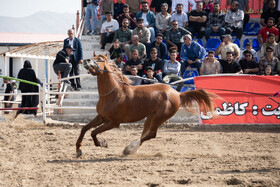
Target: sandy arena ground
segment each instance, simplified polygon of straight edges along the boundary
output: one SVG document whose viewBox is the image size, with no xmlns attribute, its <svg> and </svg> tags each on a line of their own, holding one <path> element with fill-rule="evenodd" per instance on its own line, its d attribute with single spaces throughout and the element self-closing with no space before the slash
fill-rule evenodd
<svg viewBox="0 0 280 187">
<path fill-rule="evenodd" d="M 229 185 L 242 186 L 280 186 L 280 126 L 263 127 L 259 126 L 218 127 L 200 126 L 190 127 L 186 125 L 175 126 L 167 125 L 159 130 L 157 138 L 144 143 L 137 154 L 123 157 L 122 151 L 131 141 L 139 139 L 142 130 L 141 126 L 125 126 L 103 133 L 97 137 L 108 140 L 109 148 L 95 147 L 88 131 L 83 142 L 83 156 L 77 159 L 75 153 L 75 143 L 82 128 L 78 125 L 44 125 L 32 120 L 27 120 L 21 115 L 14 121 L 8 117 L 6 122 L 0 123 L 0 186 L 111 186 L 147 186 L 151 187 L 160 186 L 225 186 Z"/>
</svg>

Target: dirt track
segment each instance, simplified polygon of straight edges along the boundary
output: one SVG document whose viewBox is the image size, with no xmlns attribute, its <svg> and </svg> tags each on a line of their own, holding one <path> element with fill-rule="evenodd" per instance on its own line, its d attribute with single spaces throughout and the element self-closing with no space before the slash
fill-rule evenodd
<svg viewBox="0 0 280 187">
<path fill-rule="evenodd" d="M 190 128 L 186 126 L 165 128 L 159 130 L 157 138 L 144 143 L 137 154 L 129 156 L 123 156 L 122 151 L 131 141 L 139 139 L 142 129 L 138 127 L 132 128 L 123 127 L 106 132 L 97 137 L 107 139 L 109 145 L 108 149 L 95 147 L 88 132 L 85 137 L 82 148 L 84 154 L 80 159 L 75 158 L 75 143 L 80 131 L 80 127 L 58 126 L 47 126 L 24 119 L 21 115 L 12 125 L 12 120 L 1 123 L 0 142 L 0 186 L 180 186 L 184 185 L 195 186 L 225 186 L 229 185 L 246 186 L 279 186 L 280 182 L 280 127 L 266 128 L 257 127 L 253 128 L 244 126 L 235 128 L 195 127 Z"/>
</svg>

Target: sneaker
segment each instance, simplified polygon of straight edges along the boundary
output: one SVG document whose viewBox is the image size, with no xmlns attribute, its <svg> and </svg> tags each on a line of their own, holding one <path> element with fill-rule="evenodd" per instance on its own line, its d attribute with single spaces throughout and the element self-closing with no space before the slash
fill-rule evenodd
<svg viewBox="0 0 280 187">
<path fill-rule="evenodd" d="M 77 88 L 74 90 L 78 91 L 81 91 L 81 88 Z"/>
<path fill-rule="evenodd" d="M 71 82 L 67 80 L 62 81 L 67 84 L 71 84 Z"/>
<path fill-rule="evenodd" d="M 102 48 L 104 51 L 105 47 L 106 46 L 101 46 L 101 50 Z"/>
<path fill-rule="evenodd" d="M 92 31 L 90 30 L 86 32 L 85 35 L 91 35 Z"/>
<path fill-rule="evenodd" d="M 95 35 L 100 35 L 100 33 L 97 29 L 97 31 L 95 31 Z"/>
</svg>

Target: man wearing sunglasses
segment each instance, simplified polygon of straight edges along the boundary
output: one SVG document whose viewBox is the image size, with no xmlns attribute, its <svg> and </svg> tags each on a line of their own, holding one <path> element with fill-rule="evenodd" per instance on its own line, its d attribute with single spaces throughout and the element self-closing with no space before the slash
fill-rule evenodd
<svg viewBox="0 0 280 187">
<path fill-rule="evenodd" d="M 259 66 L 257 62 L 254 60 L 253 59 L 253 55 L 251 51 L 247 50 L 246 49 L 243 53 L 245 58 L 239 61 L 239 63 L 244 74 L 258 74 L 259 70 Z"/>
<path fill-rule="evenodd" d="M 274 52 L 273 48 L 269 47 L 267 47 L 266 50 L 266 55 L 260 59 L 259 65 L 260 69 L 260 74 L 263 75 L 265 70 L 266 66 L 269 65 L 273 68 L 272 69 L 273 74 L 277 74 L 280 73 L 279 63 L 280 63 L 277 57 L 274 56 Z"/>
</svg>

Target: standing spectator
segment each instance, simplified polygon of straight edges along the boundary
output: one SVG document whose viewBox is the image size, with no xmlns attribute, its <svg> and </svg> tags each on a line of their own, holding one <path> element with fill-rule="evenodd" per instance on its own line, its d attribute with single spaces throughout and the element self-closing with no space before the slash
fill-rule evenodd
<svg viewBox="0 0 280 187">
<path fill-rule="evenodd" d="M 203 4 L 201 1 L 196 3 L 196 10 L 191 11 L 189 15 L 189 30 L 192 34 L 193 36 L 195 33 L 199 33 L 198 34 L 197 38 L 201 38 L 200 39 L 203 37 L 205 30 L 207 17 L 207 13 L 206 12 L 202 10 Z"/>
<path fill-rule="evenodd" d="M 274 55 L 275 56 L 279 55 L 278 54 L 278 49 L 277 44 L 275 40 L 275 35 L 271 33 L 272 34 L 269 34 L 268 38 L 265 43 L 261 46 L 261 50 L 260 55 L 262 58 L 265 54 L 266 49 L 269 45 L 272 49 L 273 47 Z"/>
<path fill-rule="evenodd" d="M 163 3 L 161 6 L 161 12 L 157 14 L 156 15 L 156 24 L 155 22 L 156 29 L 156 33 L 157 33 L 161 32 L 159 33 L 165 34 L 166 30 L 169 29 L 171 21 L 171 15 L 167 12 L 168 6 L 168 4 L 167 3 Z"/>
<path fill-rule="evenodd" d="M 246 42 L 245 50 L 246 50 L 250 51 L 252 55 L 253 55 L 252 60 L 257 61 L 257 52 L 252 48 L 252 44 L 253 43 L 249 42 L 247 44 Z M 245 57 L 243 52 L 242 55 L 241 59 L 244 59 Z"/>
<path fill-rule="evenodd" d="M 192 41 L 192 39 L 191 35 L 187 34 L 184 37 L 184 44 L 182 45 L 180 54 L 181 60 L 181 74 L 183 75 L 184 71 L 185 73 L 185 68 L 188 67 L 197 68 L 198 72 L 200 72 L 201 65 L 202 61 L 206 54 L 206 52 L 205 48 L 198 43 L 194 41 Z"/>
<path fill-rule="evenodd" d="M 144 78 L 152 80 L 153 81 L 146 80 L 142 80 L 142 83 L 140 84 L 154 84 L 155 82 L 159 82 L 158 81 L 154 76 L 154 71 L 152 67 L 150 66 L 149 65 L 146 69 L 146 72 L 144 76 L 142 77 Z"/>
<path fill-rule="evenodd" d="M 112 46 L 109 50 L 110 55 L 110 59 L 112 59 L 112 60 L 116 58 L 117 56 L 117 55 L 122 53 L 122 50 L 119 44 L 119 39 L 115 39 Z"/>
<path fill-rule="evenodd" d="M 87 29 L 88 30 L 86 34 L 89 35 L 94 34 L 98 34 L 98 31 L 96 30 L 97 26 L 97 16 L 98 6 L 99 0 L 87 0 L 87 5 L 85 18 L 85 22 Z M 90 18 L 92 18 L 93 24 L 91 28 Z"/>
<path fill-rule="evenodd" d="M 266 55 L 260 59 L 259 63 L 260 73 L 261 75 L 264 74 L 265 70 L 265 67 L 268 65 L 270 65 L 272 69 L 272 73 L 275 74 L 277 74 L 279 70 L 278 63 L 279 65 L 279 61 L 277 57 L 275 57 L 273 53 L 273 49 L 271 47 L 267 47 L 266 50 Z"/>
<path fill-rule="evenodd" d="M 234 54 L 236 62 L 239 59 L 240 55 L 240 51 L 239 47 L 235 44 L 231 42 L 232 38 L 231 35 L 227 34 L 223 36 L 223 42 L 221 42 L 221 43 L 216 50 L 215 53 L 218 57 L 219 54 L 221 54 L 221 58 L 224 60 L 226 60 L 227 56 L 227 52 L 232 52 Z"/>
<path fill-rule="evenodd" d="M 230 10 L 226 13 L 225 17 L 226 27 L 226 33 L 228 34 L 232 34 L 234 31 L 237 35 L 237 37 L 240 41 L 241 40 L 243 33 L 243 25 L 244 13 L 242 10 L 238 9 L 239 5 L 238 2 L 234 1 L 231 4 Z"/>
<path fill-rule="evenodd" d="M 112 18 L 112 12 L 106 12 L 106 21 L 102 24 L 100 38 L 101 49 L 105 49 L 105 44 L 113 40 L 115 31 L 118 29 L 119 29 L 119 25 L 117 21 L 116 20 Z"/>
<path fill-rule="evenodd" d="M 178 26 L 178 22 L 177 20 L 173 20 L 171 23 L 172 28 L 168 30 L 167 29 L 166 36 L 166 40 L 168 49 L 173 46 L 177 47 L 178 51 L 180 51 L 182 43 L 181 42 L 181 38 L 186 34 L 192 34 L 187 30 L 183 28 L 179 27 Z"/>
<path fill-rule="evenodd" d="M 205 75 L 216 74 L 220 74 L 221 70 L 220 69 L 220 65 L 219 61 L 215 58 L 214 51 L 209 51 L 208 54 L 209 55 L 205 58 L 204 58 L 200 71 L 200 75 Z"/>
<path fill-rule="evenodd" d="M 133 30 L 132 35 L 138 35 L 139 39 L 139 41 L 145 45 L 145 46 L 149 46 L 147 45 L 150 44 L 150 40 L 151 36 L 150 30 L 148 28 L 144 27 L 144 19 L 140 18 L 138 18 L 137 21 L 137 27 Z"/>
<path fill-rule="evenodd" d="M 127 18 L 129 21 L 129 27 L 130 29 L 134 29 L 136 26 L 135 14 L 129 12 L 129 7 L 126 3 L 123 8 L 123 13 L 119 15 L 117 19 L 119 23 L 120 27 L 122 24 L 123 19 Z"/>
<path fill-rule="evenodd" d="M 157 50 L 157 57 L 160 57 L 163 61 L 164 63 L 165 61 L 166 60 L 168 56 L 167 47 L 162 41 L 163 41 L 163 34 L 159 33 L 156 36 L 156 37 L 155 41 L 150 44 L 147 48 L 148 53 L 147 54 L 147 58 L 150 58 L 150 54 L 149 52 L 152 48 L 156 48 Z"/>
<path fill-rule="evenodd" d="M 239 64 L 234 60 L 234 56 L 233 52 L 230 51 L 226 53 L 226 60 L 221 59 L 219 60 L 222 67 L 222 73 L 230 73 L 241 74 L 242 72 L 242 70 Z"/>
<path fill-rule="evenodd" d="M 166 83 L 175 82 L 173 81 L 183 80 L 181 79 L 183 78 L 178 75 L 180 71 L 181 67 L 181 65 L 176 59 L 177 55 L 177 51 L 176 50 L 172 50 L 171 52 L 170 50 L 170 60 L 167 61 L 164 65 L 164 76 L 163 81 Z M 180 82 L 176 89 L 179 93 L 184 84 L 184 82 Z"/>
<path fill-rule="evenodd" d="M 275 0 L 271 0 L 269 1 L 268 2 L 268 10 L 267 10 L 261 14 L 261 22 L 260 20 L 261 25 L 265 27 L 267 26 L 267 22 L 270 17 L 273 17 L 275 21 L 275 25 L 277 25 L 279 22 L 280 13 L 276 8 L 276 4 Z"/>
<path fill-rule="evenodd" d="M 122 0 L 117 0 L 116 4 L 115 2 L 114 5 L 114 19 L 117 19 L 118 16 L 122 14 L 123 14 L 124 3 L 123 5 Z"/>
<path fill-rule="evenodd" d="M 137 49 L 133 49 L 135 50 L 132 50 L 132 57 L 131 59 L 127 61 L 125 68 L 126 74 L 130 75 L 131 73 L 131 68 L 132 66 L 136 66 L 138 68 L 136 69 L 141 71 L 138 71 L 138 73 L 139 76 L 141 76 L 143 75 L 143 61 L 140 59 L 139 54 Z"/>
<path fill-rule="evenodd" d="M 227 6 L 232 5 L 230 4 L 234 1 L 238 2 L 238 9 L 243 11 L 244 13 L 243 27 L 243 31 L 244 30 L 247 23 L 249 22 L 250 18 L 249 13 L 248 15 L 249 7 L 249 0 L 227 0 Z"/>
<path fill-rule="evenodd" d="M 32 68 L 31 64 L 29 60 L 25 60 L 23 68 L 19 71 L 18 76 L 19 79 L 28 80 L 26 81 L 36 82 L 37 80 L 37 78 L 35 72 Z M 21 82 L 20 81 L 19 88 L 22 94 L 23 93 L 27 93 L 34 92 L 34 87 L 33 85 Z M 21 107 L 32 107 L 32 95 L 22 95 Z M 26 114 L 30 114 L 35 113 L 31 110 L 21 110 L 17 112 L 17 116 L 20 113 Z M 70 73 L 70 70 L 69 71 Z"/>
<path fill-rule="evenodd" d="M 6 85 L 5 94 L 10 94 L 14 93 L 14 89 L 9 79 L 5 79 L 5 77 L 3 80 Z M 10 96 L 4 96 L 4 101 L 11 102 L 9 101 L 13 101 L 15 100 L 13 95 L 8 95 Z M 12 108 L 13 103 L 4 103 L 4 108 Z M 9 114 L 9 111 L 4 111 L 4 114 Z"/>
<path fill-rule="evenodd" d="M 176 20 L 178 21 L 178 26 L 181 27 L 186 28 L 188 23 L 188 17 L 186 13 L 184 12 L 183 11 L 183 4 L 179 3 L 178 3 L 176 7 L 176 12 L 174 12 L 171 16 L 171 21 Z"/>
<path fill-rule="evenodd" d="M 246 49 L 243 53 L 245 57 L 245 59 L 240 60 L 239 63 L 244 74 L 258 74 L 259 70 L 258 63 L 254 60 L 252 59 L 253 55 L 252 55 L 251 51 L 247 50 Z"/>
<path fill-rule="evenodd" d="M 209 14 L 208 17 L 207 21 L 206 23 L 207 27 L 205 31 L 205 37 L 207 42 L 210 38 L 211 33 L 219 33 L 221 39 L 226 32 L 225 28 L 225 16 L 224 14 L 220 12 L 220 3 L 214 3 L 214 11 Z"/>
<path fill-rule="evenodd" d="M 136 16 L 137 21 L 139 18 L 143 18 L 144 20 L 144 26 L 148 28 L 150 31 L 151 35 L 150 40 L 151 42 L 155 40 L 155 29 L 154 31 L 155 23 L 155 14 L 147 8 L 150 8 L 148 7 L 148 3 L 147 1 L 143 1 L 142 4 L 142 10 L 137 13 Z"/>
<path fill-rule="evenodd" d="M 261 29 L 257 37 L 259 44 L 261 45 L 266 42 L 266 41 L 268 37 L 271 33 L 274 34 L 276 41 L 277 42 L 279 38 L 279 30 L 273 25 L 275 25 L 275 21 L 274 18 L 270 17 L 267 21 L 267 25 Z"/>
<path fill-rule="evenodd" d="M 162 4 L 166 4 L 167 6 L 167 7 L 166 11 L 169 12 L 170 12 L 171 8 L 172 0 L 152 0 L 151 4 L 150 5 L 150 9 L 156 14 L 157 14 L 162 11 Z"/>
<path fill-rule="evenodd" d="M 64 47 L 64 50 L 67 45 L 72 45 L 75 50 L 70 53 L 70 63 L 72 64 L 72 68 L 70 72 L 70 76 L 75 76 L 79 75 L 80 72 L 79 65 L 83 63 L 83 52 L 81 43 L 79 39 L 75 37 L 73 29 L 69 29 L 68 32 L 68 39 L 67 37 L 64 41 L 63 49 Z M 77 79 L 70 79 L 71 85 L 74 90 L 79 90 L 81 89 L 81 85 L 80 78 L 75 78 Z"/>
<path fill-rule="evenodd" d="M 147 59 L 144 61 L 143 68 L 145 74 L 147 70 L 147 67 L 152 67 L 152 68 L 154 72 L 153 74 L 158 81 L 161 82 L 162 82 L 163 63 L 163 61 L 159 58 L 157 56 L 157 49 L 155 48 L 151 48 L 150 53 L 149 51 L 150 56 L 151 57 Z"/>
<path fill-rule="evenodd" d="M 188 13 L 189 11 L 189 4 L 191 4 L 192 8 L 192 10 L 195 10 L 196 8 L 196 1 L 194 0 L 172 0 L 172 6 L 171 10 L 173 14 L 176 10 L 176 7 L 178 3 L 184 4 L 183 5 L 183 12 Z"/>
<path fill-rule="evenodd" d="M 210 0 L 203 0 L 203 9 L 207 14 L 208 16 L 209 14 L 209 13 L 213 12 L 214 8 L 213 3 L 210 2 Z"/>
<path fill-rule="evenodd" d="M 133 35 L 132 38 L 132 45 L 130 47 L 130 58 L 134 57 L 131 55 L 133 55 L 132 53 L 135 48 L 138 52 L 138 54 L 141 59 L 145 59 L 146 57 L 146 49 L 145 45 L 139 42 L 139 38 L 138 35 Z M 138 70 L 140 69 L 139 67 Z"/>
<path fill-rule="evenodd" d="M 111 12 L 113 16 L 114 14 L 114 4 L 113 0 L 102 0 L 100 1 L 99 10 L 99 27 L 101 28 L 104 21 L 105 19 L 106 21 L 106 12 Z"/>
<path fill-rule="evenodd" d="M 126 55 L 129 55 L 129 47 L 130 47 L 132 31 L 128 28 L 129 22 L 130 21 L 126 18 L 124 18 L 122 23 L 122 27 L 115 31 L 113 42 L 114 41 L 117 39 L 118 39 L 120 43 L 119 44 L 121 48 L 125 50 Z"/>
<path fill-rule="evenodd" d="M 142 0 L 126 0 L 125 2 L 130 8 L 130 12 L 134 14 L 135 16 L 140 10 L 140 5 L 142 2 Z"/>
</svg>

